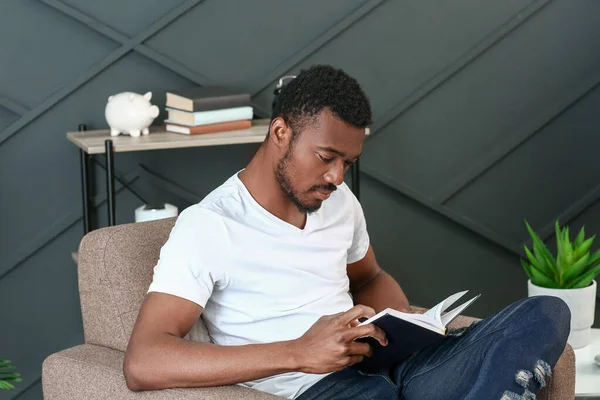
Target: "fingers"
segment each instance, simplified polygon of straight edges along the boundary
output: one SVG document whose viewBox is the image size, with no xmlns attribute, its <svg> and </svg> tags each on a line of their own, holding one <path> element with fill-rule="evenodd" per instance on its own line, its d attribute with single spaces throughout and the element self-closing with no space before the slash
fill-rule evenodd
<svg viewBox="0 0 600 400">
<path fill-rule="evenodd" d="M 348 325 L 353 321 L 359 318 L 364 317 L 369 318 L 375 315 L 375 311 L 371 308 L 364 305 L 357 305 L 336 318 L 340 318 L 343 325 Z"/>
<path fill-rule="evenodd" d="M 364 358 L 364 356 L 360 355 L 354 355 L 352 356 L 348 356 L 346 363 L 347 366 L 353 365 L 363 360 Z"/>
<path fill-rule="evenodd" d="M 367 325 L 358 326 L 349 330 L 350 340 L 354 340 L 358 338 L 365 337 L 369 336 L 375 338 L 382 346 L 386 346 L 388 343 L 385 333 L 382 329 L 373 324 L 365 324 Z"/>
<path fill-rule="evenodd" d="M 348 353 L 350 356 L 359 355 L 366 356 L 370 357 L 372 354 L 372 350 L 371 346 L 367 343 L 361 342 L 352 342 L 348 344 Z"/>
</svg>

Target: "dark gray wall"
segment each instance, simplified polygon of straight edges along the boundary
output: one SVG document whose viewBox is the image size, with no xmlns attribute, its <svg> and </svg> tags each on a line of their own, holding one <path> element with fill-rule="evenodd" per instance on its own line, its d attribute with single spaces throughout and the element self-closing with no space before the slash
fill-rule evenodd
<svg viewBox="0 0 600 400">
<path fill-rule="evenodd" d="M 79 162 L 77 149 L 65 140 L 65 133 L 83 122 L 90 128 L 106 128 L 103 112 L 108 95 L 123 91 L 154 92 L 153 103 L 164 106 L 164 91 L 196 84 L 237 84 L 253 92 L 257 116 L 268 116 L 274 82 L 279 76 L 316 63 L 330 63 L 346 70 L 360 81 L 373 102 L 375 135 L 367 141 L 362 162 L 362 199 L 373 244 L 381 264 L 398 279 L 413 302 L 428 306 L 464 287 L 483 294 L 470 313 L 484 317 L 526 294 L 526 279 L 518 260 L 527 235 L 523 222 L 526 217 L 551 242 L 554 218 L 600 232 L 600 170 L 597 159 L 600 94 L 600 1 L 461 0 L 456 2 L 384 0 L 277 1 L 191 0 L 167 1 L 3 0 L 0 6 L 0 301 L 3 307 L 0 341 L 0 358 L 11 358 L 25 378 L 15 393 L 0 393 L 0 398 L 41 398 L 40 365 L 48 354 L 83 341 L 74 262 L 69 254 L 76 249 L 82 234 Z M 256 150 L 255 145 L 117 154 L 116 172 L 143 200 L 165 200 L 182 208 L 196 202 L 233 173 L 242 168 Z M 131 190 L 120 187 L 117 198 L 117 223 L 132 222 L 134 208 L 143 203 Z M 105 226 L 103 169 L 94 167 L 100 183 L 94 192 L 96 226 Z"/>
</svg>

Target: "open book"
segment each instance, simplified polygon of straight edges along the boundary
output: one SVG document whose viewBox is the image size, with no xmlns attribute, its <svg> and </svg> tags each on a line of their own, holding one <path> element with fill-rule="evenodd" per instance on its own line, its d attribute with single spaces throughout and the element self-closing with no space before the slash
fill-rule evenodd
<svg viewBox="0 0 600 400">
<path fill-rule="evenodd" d="M 383 347 L 374 339 L 370 337 L 359 338 L 358 341 L 365 341 L 371 344 L 373 352 L 372 357 L 366 357 L 356 366 L 361 369 L 370 372 L 386 368 L 401 361 L 415 352 L 425 347 L 440 341 L 444 338 L 447 332 L 447 326 L 480 296 L 479 294 L 448 312 L 445 311 L 468 291 L 463 291 L 452 295 L 436 305 L 423 314 L 414 314 L 402 312 L 388 308 L 361 323 L 360 325 L 372 323 L 381 328 L 386 334 L 388 341 L 388 345 Z"/>
</svg>

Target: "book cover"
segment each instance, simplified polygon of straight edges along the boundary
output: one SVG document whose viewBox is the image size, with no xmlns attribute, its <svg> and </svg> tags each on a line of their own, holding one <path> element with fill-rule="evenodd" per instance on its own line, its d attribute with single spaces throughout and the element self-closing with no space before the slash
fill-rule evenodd
<svg viewBox="0 0 600 400">
<path fill-rule="evenodd" d="M 423 328 L 408 321 L 396 318 L 391 315 L 387 314 L 373 323 L 381 328 L 386 334 L 388 341 L 388 346 L 381 346 L 377 340 L 371 337 L 357 339 L 357 341 L 364 341 L 370 344 L 372 349 L 372 356 L 366 357 L 354 366 L 365 372 L 372 373 L 385 368 L 389 368 L 407 358 L 415 352 L 427 346 L 440 342 L 444 337 L 444 335 L 434 331 Z"/>
<path fill-rule="evenodd" d="M 172 108 L 191 112 L 200 111 L 207 111 L 248 106 L 251 104 L 251 98 L 249 93 L 245 93 L 240 90 L 224 87 L 190 87 L 166 92 L 166 106 Z"/>
<path fill-rule="evenodd" d="M 166 124 L 165 129 L 168 131 L 183 134 L 192 135 L 230 131 L 247 129 L 251 128 L 252 125 L 250 120 L 243 120 L 241 121 L 237 121 L 220 123 L 204 125 L 194 126 L 184 126 L 172 124 Z"/>
<path fill-rule="evenodd" d="M 166 109 L 168 114 L 167 118 L 167 122 L 179 125 L 193 126 L 213 124 L 225 122 L 245 120 L 251 120 L 253 116 L 253 108 L 249 106 L 245 107 L 240 107 L 208 111 L 190 112 L 167 108 Z"/>
<path fill-rule="evenodd" d="M 381 328 L 386 334 L 388 341 L 388 346 L 381 346 L 374 338 L 366 337 L 357 339 L 357 341 L 364 341 L 370 344 L 372 348 L 372 357 L 365 357 L 356 367 L 368 373 L 387 368 L 402 361 L 414 353 L 426 347 L 442 341 L 446 335 L 447 331 L 446 327 L 476 300 L 480 295 L 476 296 L 450 311 L 442 314 L 446 310 L 468 291 L 463 291 L 452 295 L 442 301 L 423 314 L 414 314 L 402 312 L 388 308 L 363 322 L 359 325 L 371 323 Z"/>
</svg>

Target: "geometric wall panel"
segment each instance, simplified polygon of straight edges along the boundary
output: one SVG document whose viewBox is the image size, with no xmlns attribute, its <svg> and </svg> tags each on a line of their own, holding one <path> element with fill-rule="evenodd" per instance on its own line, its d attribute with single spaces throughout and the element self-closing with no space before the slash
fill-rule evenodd
<svg viewBox="0 0 600 400">
<path fill-rule="evenodd" d="M 150 25 L 172 9 L 183 2 L 185 0 L 172 0 L 168 1 L 160 0 L 127 0 L 129 1 L 115 0 L 92 1 L 84 0 L 63 0 L 62 2 L 71 6 L 76 9 L 127 36 L 132 37 L 138 34 Z"/>
<path fill-rule="evenodd" d="M 281 62 L 315 39 L 330 26 L 361 4 L 365 0 L 334 0 L 325 2 L 317 0 L 297 2 L 284 2 L 269 0 L 242 2 L 235 0 L 206 0 L 182 17 L 178 21 L 159 32 L 147 42 L 148 46 L 176 60 L 190 69 L 199 71 L 217 83 L 249 83 L 264 76 Z"/>
<path fill-rule="evenodd" d="M 5 108 L 1 107 L 0 108 L 0 130 L 9 125 L 13 122 L 18 119 L 19 116 Z"/>
<path fill-rule="evenodd" d="M 458 3 L 394 1 L 385 2 L 365 16 L 302 62 L 287 72 L 296 72 L 313 64 L 324 63 L 334 64 L 345 69 L 358 79 L 366 93 L 370 96 L 375 119 L 454 62 L 462 55 L 529 5 L 532 1 L 514 0 L 501 2 L 469 0 Z M 274 81 L 257 97 L 260 102 L 266 102 L 272 91 Z M 415 20 L 428 22 L 415 24 Z"/>
<path fill-rule="evenodd" d="M 434 199 L 455 178 L 508 139 L 543 115 L 589 75 L 600 69 L 600 52 L 595 50 L 600 39 L 600 3 L 594 3 L 595 13 L 586 13 L 584 4 L 563 2 L 550 4 L 496 45 L 481 55 L 444 84 L 401 115 L 368 143 L 363 162 L 375 169 L 384 171 L 426 196 Z M 555 29 L 566 16 L 579 22 L 566 31 Z M 524 134 L 534 133 L 527 130 Z"/>
<path fill-rule="evenodd" d="M 490 228 L 505 237 L 513 239 L 515 243 L 520 243 L 529 237 L 523 220 L 527 219 L 532 226 L 538 229 L 554 219 L 585 195 L 591 189 L 600 184 L 600 171 L 596 149 L 600 148 L 600 136 L 597 131 L 600 124 L 600 87 L 572 106 L 529 140 L 512 152 L 500 162 L 460 192 L 447 203 L 448 207 Z"/>
<path fill-rule="evenodd" d="M 0 65 L 0 94 L 10 98 L 28 108 L 33 108 L 53 93 L 98 62 L 117 47 L 115 43 L 91 31 L 86 27 L 57 12 L 37 1 L 31 0 L 2 0 L 0 4 L 1 21 L 0 26 L 0 49 L 2 49 L 2 61 Z"/>
<path fill-rule="evenodd" d="M 120 91 L 129 90 L 137 92 L 153 91 L 155 104 L 164 104 L 164 87 L 176 88 L 190 86 L 190 82 L 138 54 L 133 53 L 124 57 L 106 69 L 104 73 L 89 81 L 77 91 L 44 114 L 23 128 L 14 136 L 0 147 L 0 171 L 18 171 L 18 173 L 3 173 L 0 177 L 0 184 L 11 196 L 2 196 L 0 212 L 0 236 L 4 237 L 0 242 L 0 253 L 11 260 L 14 252 L 20 253 L 21 246 L 29 247 L 32 240 L 72 212 L 81 213 L 79 155 L 75 147 L 65 140 L 65 131 L 76 130 L 79 123 L 86 123 L 91 128 L 105 128 L 104 109 L 109 95 Z M 139 160 L 139 155 L 132 159 L 129 154 L 118 154 L 117 168 L 126 171 L 134 169 L 138 162 L 132 161 L 128 164 L 127 160 Z M 104 191 L 104 179 L 98 179 L 101 184 L 100 191 Z M 0 275 L 4 265 L 0 261 Z M 149 154 L 139 154 L 143 157 Z"/>
</svg>

